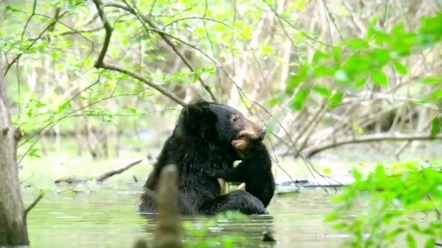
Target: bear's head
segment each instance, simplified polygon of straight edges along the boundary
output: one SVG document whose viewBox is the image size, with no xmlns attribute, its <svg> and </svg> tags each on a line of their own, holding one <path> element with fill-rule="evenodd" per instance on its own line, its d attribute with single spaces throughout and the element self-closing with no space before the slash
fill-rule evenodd
<svg viewBox="0 0 442 248">
<path fill-rule="evenodd" d="M 262 141 L 266 134 L 266 129 L 246 118 L 242 113 L 235 109 L 226 105 L 209 102 L 202 100 L 198 100 L 196 103 L 190 104 L 183 108 L 180 115 L 175 132 L 181 136 L 191 137 L 216 140 L 222 143 L 230 144 L 235 140 L 245 137 L 254 141 Z"/>
</svg>

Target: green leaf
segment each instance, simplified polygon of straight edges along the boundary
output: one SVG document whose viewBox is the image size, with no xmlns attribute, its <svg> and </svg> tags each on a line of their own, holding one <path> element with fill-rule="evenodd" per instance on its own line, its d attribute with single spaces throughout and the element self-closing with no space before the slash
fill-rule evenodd
<svg viewBox="0 0 442 248">
<path fill-rule="evenodd" d="M 407 75 L 408 73 L 408 68 L 403 65 L 396 60 L 393 60 L 394 67 L 397 72 L 402 75 Z"/>
<path fill-rule="evenodd" d="M 429 77 L 427 78 L 425 78 L 421 81 L 425 84 L 433 85 L 434 84 L 440 84 L 442 82 L 441 78 Z"/>
<path fill-rule="evenodd" d="M 325 168 L 323 171 L 324 175 L 328 175 L 327 176 L 331 175 L 331 171 L 332 172 L 330 168 Z"/>
<path fill-rule="evenodd" d="M 134 114 L 136 114 L 137 113 L 137 109 L 135 108 L 129 108 L 130 112 Z"/>
<path fill-rule="evenodd" d="M 193 76 L 193 81 L 195 84 L 198 80 L 199 82 L 199 76 L 196 72 Z"/>
<path fill-rule="evenodd" d="M 317 93 L 326 98 L 329 98 L 331 96 L 331 92 L 326 88 L 322 86 L 315 85 L 313 88 Z"/>
<path fill-rule="evenodd" d="M 441 118 L 442 117 L 438 116 L 434 118 L 432 122 L 431 134 L 431 138 L 435 138 L 439 132 L 441 128 Z"/>
<path fill-rule="evenodd" d="M 281 102 L 281 98 L 280 97 L 277 97 L 273 98 L 267 101 L 266 104 L 267 104 L 272 107 L 273 107 Z"/>
<path fill-rule="evenodd" d="M 263 45 L 261 48 L 262 53 L 265 55 L 270 55 L 275 53 L 275 50 L 273 49 L 274 48 L 268 45 Z"/>
<path fill-rule="evenodd" d="M 57 113 L 59 114 L 68 109 L 72 107 L 72 106 L 70 101 L 66 101 L 68 102 L 65 102 L 59 106 L 56 112 Z M 80 98 L 83 100 L 88 100 L 86 99 Z"/>
<path fill-rule="evenodd" d="M 436 245 L 436 243 L 434 238 L 429 238 L 431 239 L 428 239 L 425 245 L 425 248 L 434 248 Z"/>
<path fill-rule="evenodd" d="M 333 76 L 333 72 L 330 68 L 330 66 L 326 65 L 319 65 L 314 68 L 314 72 L 312 73 L 309 72 L 310 75 L 308 76 L 313 77 L 316 79 L 320 78 L 325 77 Z"/>
<path fill-rule="evenodd" d="M 383 49 L 374 49 L 370 55 L 369 58 L 371 62 L 370 63 L 373 69 L 374 68 L 382 68 L 386 65 L 388 64 L 388 63 L 391 59 L 391 53 L 389 50 Z"/>
<path fill-rule="evenodd" d="M 377 44 L 378 45 L 382 45 L 386 43 L 388 44 L 391 42 L 391 38 L 390 35 L 379 29 L 375 27 L 369 27 L 368 30 L 367 35 L 367 39 L 371 40 L 372 38 Z"/>
<path fill-rule="evenodd" d="M 48 105 L 42 102 L 38 101 L 36 104 L 36 108 L 41 108 L 46 106 Z"/>
<path fill-rule="evenodd" d="M 417 248 L 417 244 L 415 239 L 409 232 L 407 235 L 407 239 L 406 237 L 407 241 L 408 247 L 413 248 Z"/>
<path fill-rule="evenodd" d="M 9 12 L 21 12 L 21 11 L 10 6 L 6 6 L 4 9 L 4 13 L 7 14 Z"/>
<path fill-rule="evenodd" d="M 302 65 L 299 71 L 299 73 L 291 78 L 287 85 L 288 87 L 286 88 L 290 89 L 294 89 L 302 83 L 307 77 L 308 72 L 310 69 L 311 68 L 307 65 Z"/>
<path fill-rule="evenodd" d="M 296 95 L 295 95 L 292 105 L 291 103 L 291 107 L 295 110 L 299 111 L 303 109 L 304 105 L 304 104 L 310 93 L 310 89 L 306 88 L 304 89 L 300 89 Z"/>
<path fill-rule="evenodd" d="M 389 240 L 391 241 L 395 239 L 396 237 L 406 231 L 405 230 L 404 228 L 398 228 L 386 234 L 384 238 L 385 240 Z"/>
<path fill-rule="evenodd" d="M 61 56 L 61 54 L 56 52 L 52 54 L 52 60 L 54 61 L 58 61 Z"/>
<path fill-rule="evenodd" d="M 341 230 L 349 226 L 348 225 L 348 224 L 344 222 L 341 222 L 337 224 L 334 226 L 335 231 L 336 230 Z"/>
<path fill-rule="evenodd" d="M 404 36 L 405 32 L 405 27 L 404 23 L 401 23 L 399 24 L 392 29 L 391 34 L 397 38 L 399 38 L 403 36 Z"/>
<path fill-rule="evenodd" d="M 352 171 L 353 177 L 356 181 L 360 181 L 362 179 L 362 175 L 358 170 L 354 169 Z"/>
<path fill-rule="evenodd" d="M 325 219 L 326 222 L 331 222 L 338 219 L 339 217 L 338 213 L 334 212 L 330 213 Z"/>
<path fill-rule="evenodd" d="M 27 115 L 30 119 L 33 115 L 33 109 L 31 109 L 27 112 Z"/>
<path fill-rule="evenodd" d="M 379 70 L 375 70 L 377 71 L 372 72 L 371 77 L 375 84 L 376 84 L 382 87 L 388 87 L 389 84 L 387 76 L 381 71 Z"/>
<path fill-rule="evenodd" d="M 319 50 L 318 50 L 314 53 L 312 61 L 313 63 L 317 63 L 322 60 L 326 60 L 330 59 L 331 56 L 330 55 Z"/>
<path fill-rule="evenodd" d="M 333 47 L 333 56 L 335 61 L 339 64 L 341 63 L 342 53 L 342 48 L 340 47 Z"/>
<path fill-rule="evenodd" d="M 363 49 L 365 50 L 370 48 L 369 43 L 368 45 L 367 41 L 358 39 L 353 39 L 346 42 L 345 43 L 346 47 L 348 47 L 354 50 L 358 50 Z"/>
<path fill-rule="evenodd" d="M 435 101 L 442 99 L 442 89 L 439 89 L 435 91 L 431 94 L 431 99 Z"/>
<path fill-rule="evenodd" d="M 364 76 L 364 77 L 355 83 L 354 86 L 356 89 L 359 89 L 366 84 L 367 78 L 367 76 Z"/>
<path fill-rule="evenodd" d="M 330 107 L 328 108 L 333 109 L 336 107 L 340 105 L 344 98 L 344 94 L 340 92 L 339 92 L 335 94 L 331 97 L 330 102 Z"/>
</svg>

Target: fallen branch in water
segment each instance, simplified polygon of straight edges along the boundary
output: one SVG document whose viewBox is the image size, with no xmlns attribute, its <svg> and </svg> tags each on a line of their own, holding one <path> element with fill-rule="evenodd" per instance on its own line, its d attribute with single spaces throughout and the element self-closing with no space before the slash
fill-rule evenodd
<svg viewBox="0 0 442 248">
<path fill-rule="evenodd" d="M 95 182 L 102 182 L 107 179 L 115 175 L 120 174 L 134 166 L 141 163 L 144 159 L 139 159 L 124 166 L 107 172 L 95 178 Z M 71 178 L 72 177 L 64 179 L 59 179 L 55 181 L 56 184 L 63 183 L 73 184 L 80 183 L 84 183 L 90 180 L 85 179 L 79 179 Z"/>
<path fill-rule="evenodd" d="M 301 152 L 305 157 L 309 158 L 318 153 L 327 149 L 334 148 L 342 145 L 364 143 L 382 141 L 398 141 L 421 140 L 425 140 L 442 139 L 442 134 L 439 134 L 434 137 L 427 133 L 409 134 L 395 133 L 397 134 L 381 134 L 365 135 L 357 137 L 351 137 L 343 139 L 325 143 L 320 145 L 309 147 L 305 149 Z"/>
</svg>

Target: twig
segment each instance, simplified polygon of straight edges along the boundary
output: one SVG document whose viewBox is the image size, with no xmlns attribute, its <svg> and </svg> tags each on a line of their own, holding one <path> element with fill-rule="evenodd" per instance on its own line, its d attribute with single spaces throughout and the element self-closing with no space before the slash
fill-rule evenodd
<svg viewBox="0 0 442 248">
<path fill-rule="evenodd" d="M 366 135 L 358 137 L 352 137 L 331 142 L 326 143 L 322 145 L 315 146 L 307 148 L 302 153 L 307 157 L 311 157 L 316 154 L 327 149 L 347 144 L 354 144 L 371 142 L 382 141 L 396 141 L 419 140 L 425 140 L 442 139 L 442 134 L 438 134 L 436 137 L 431 137 L 431 134 L 425 133 L 405 134 L 399 133 L 394 134 L 380 134 Z"/>
<path fill-rule="evenodd" d="M 164 89 L 160 86 L 150 82 L 141 76 L 135 73 L 122 68 L 116 66 L 103 64 L 101 68 L 115 71 L 123 73 L 132 77 L 155 89 L 172 100 L 184 107 L 188 105 L 187 104 L 172 93 L 171 93 Z"/>
<path fill-rule="evenodd" d="M 104 173 L 96 178 L 95 181 L 98 182 L 102 182 L 107 179 L 115 175 L 120 174 L 134 166 L 142 162 L 145 159 L 139 159 L 117 169 L 112 170 Z M 87 181 L 89 180 L 83 179 L 68 178 L 66 179 L 59 179 L 55 181 L 56 184 L 64 182 L 65 183 L 73 184 L 76 183 L 82 183 Z"/>
<path fill-rule="evenodd" d="M 93 0 L 96 7 L 101 20 L 103 23 L 105 31 L 105 36 L 102 48 L 94 66 L 98 69 L 106 69 L 116 71 L 130 76 L 155 89 L 172 100 L 181 105 L 186 106 L 187 104 L 183 102 L 183 101 L 173 94 L 164 89 L 160 86 L 154 83 L 147 80 L 141 76 L 135 73 L 119 67 L 111 65 L 105 65 L 104 58 L 107 52 L 109 46 L 112 33 L 113 29 L 106 17 L 106 15 L 103 9 L 103 4 L 101 0 Z"/>
<path fill-rule="evenodd" d="M 322 103 L 322 107 L 317 111 L 311 119 L 308 125 L 305 125 L 303 130 L 299 132 L 297 136 L 294 140 L 295 144 L 297 144 L 301 139 L 302 134 L 306 134 L 304 139 L 303 141 L 298 148 L 298 150 L 302 150 L 306 147 L 307 143 L 311 137 L 316 127 L 317 127 L 327 111 L 327 109 L 329 106 L 329 101 L 327 100 Z M 300 154 L 296 155 L 299 156 L 299 155 Z"/>
<path fill-rule="evenodd" d="M 198 74 L 195 74 L 195 70 L 191 64 L 187 59 L 178 49 L 175 45 L 169 38 L 168 36 L 163 33 L 158 33 L 158 34 L 170 47 L 175 53 L 183 62 L 192 73 L 194 73 L 198 80 L 205 90 L 209 93 L 211 97 L 214 102 L 217 102 L 217 100 L 210 88 Z M 149 18 L 146 16 L 140 14 L 135 11 L 135 9 L 130 7 L 128 3 L 124 1 L 126 4 L 128 8 L 132 8 L 130 12 L 136 16 L 141 22 L 146 32 L 149 30 L 147 27 L 145 27 L 144 23 L 146 23 L 151 27 L 158 30 L 159 29 L 157 25 Z"/>
<path fill-rule="evenodd" d="M 173 36 L 172 35 L 161 30 L 155 29 L 151 28 L 153 29 L 148 29 L 154 32 L 162 33 L 167 36 L 180 42 L 196 50 L 213 62 L 214 62 L 217 67 L 217 68 L 221 69 L 232 82 L 235 85 L 239 92 L 243 93 L 245 95 L 242 88 L 238 86 L 237 82 L 236 81 L 223 66 L 221 63 L 214 58 L 210 56 L 206 53 L 200 49 L 193 45 L 177 37 Z M 103 5 L 106 6 L 113 7 L 122 9 L 126 11 L 131 12 L 131 9 L 124 5 L 118 3 L 112 2 L 107 2 Z M 239 32 L 242 36 L 246 38 L 247 37 L 243 34 Z M 224 25 L 230 26 L 224 23 Z M 251 100 L 247 98 L 249 101 Z M 249 108 L 248 109 L 250 112 Z"/>
<path fill-rule="evenodd" d="M 115 175 L 120 174 L 125 171 L 138 164 L 142 162 L 143 160 L 144 159 L 140 159 L 138 160 L 133 162 L 127 165 L 114 170 L 109 171 L 103 174 L 95 180 L 101 182 Z"/>
<path fill-rule="evenodd" d="M 26 209 L 24 213 L 24 219 L 26 219 L 27 215 L 38 203 L 43 197 L 43 194 L 39 194 L 39 195 Z"/>
<path fill-rule="evenodd" d="M 139 14 L 131 7 L 126 3 L 126 5 L 121 4 L 113 2 L 109 2 L 104 5 L 111 7 L 120 8 L 127 11 L 132 14 L 136 16 L 141 22 L 146 31 L 151 30 L 146 27 L 145 27 L 144 23 L 146 23 L 151 27 L 156 30 L 160 30 L 159 29 L 155 23 L 153 22 L 147 17 L 143 15 Z M 160 37 L 166 42 L 189 69 L 190 71 L 195 72 L 194 68 L 193 67 L 190 63 L 184 56 L 177 48 L 169 38 L 167 34 L 166 35 L 163 31 L 161 32 L 157 32 Z M 216 98 L 212 92 L 209 86 L 203 81 L 199 75 L 196 75 L 201 84 L 204 88 L 211 96 L 212 100 L 215 102 L 217 102 Z M 94 2 L 98 1 L 102 2 L 99 0 L 94 0 Z M 107 29 L 106 32 L 108 32 Z"/>
<path fill-rule="evenodd" d="M 28 50 L 33 47 L 36 42 L 41 38 L 42 38 L 43 34 L 44 34 L 60 19 L 68 12 L 65 12 L 60 15 L 59 15 L 57 19 L 54 20 L 40 33 L 35 40 L 31 42 L 32 43 L 23 50 Z M 11 69 L 12 65 L 16 63 L 21 57 L 24 53 L 21 53 L 18 55 L 7 65 L 5 70 L 4 75 L 7 75 L 8 71 Z"/>
</svg>

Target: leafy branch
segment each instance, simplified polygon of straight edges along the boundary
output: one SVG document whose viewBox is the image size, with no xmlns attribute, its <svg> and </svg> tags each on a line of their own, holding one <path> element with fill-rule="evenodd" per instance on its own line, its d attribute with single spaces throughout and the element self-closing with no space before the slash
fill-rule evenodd
<svg viewBox="0 0 442 248">
<path fill-rule="evenodd" d="M 217 102 L 215 95 L 212 92 L 210 88 L 203 80 L 199 75 L 195 73 L 195 70 L 191 64 L 187 59 L 178 49 L 174 44 L 169 38 L 168 36 L 163 33 L 158 33 L 163 40 L 167 43 L 176 54 L 179 57 L 192 73 L 194 73 L 198 80 L 206 91 L 210 94 L 211 97 L 214 102 Z M 151 28 L 159 30 L 158 26 L 150 19 L 146 16 L 142 16 L 136 8 L 131 8 L 127 1 L 123 0 L 123 1 L 126 5 L 128 7 L 128 11 L 133 14 L 139 19 L 146 31 L 148 31 L 144 23 L 147 23 Z"/>
<path fill-rule="evenodd" d="M 66 14 L 69 13 L 66 11 L 61 14 L 57 15 L 51 23 L 45 28 L 43 30 L 36 38 L 32 40 L 32 42 L 23 50 L 28 50 L 32 48 L 35 44 L 35 43 L 41 39 L 46 32 L 53 28 L 56 23 Z M 24 53 L 22 52 L 14 58 L 11 62 L 7 64 L 4 74 L 6 76 L 8 72 L 11 68 L 21 57 Z M 22 40 L 23 40 L 27 25 L 28 25 L 33 16 L 37 15 L 36 10 L 36 4 L 37 0 L 35 0 L 34 3 L 32 13 L 30 17 L 29 17 L 26 25 L 23 31 L 22 32 Z"/>
<path fill-rule="evenodd" d="M 103 8 L 103 4 L 101 0 L 93 0 L 96 7 L 101 20 L 104 26 L 105 31 L 105 35 L 102 47 L 98 57 L 95 63 L 95 67 L 98 69 L 105 69 L 119 72 L 130 76 L 134 78 L 155 89 L 161 93 L 182 106 L 188 105 L 172 93 L 169 92 L 161 87 L 161 86 L 149 81 L 138 74 L 117 66 L 111 65 L 107 65 L 104 61 L 105 56 L 109 47 L 113 29 L 108 20 L 105 13 Z"/>
</svg>

